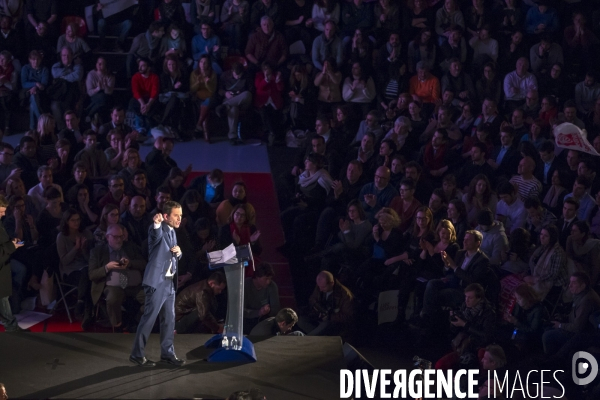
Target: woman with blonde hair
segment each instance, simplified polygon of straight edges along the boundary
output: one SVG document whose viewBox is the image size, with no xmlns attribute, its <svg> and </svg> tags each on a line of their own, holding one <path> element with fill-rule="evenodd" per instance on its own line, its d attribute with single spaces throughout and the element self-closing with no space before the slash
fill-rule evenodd
<svg viewBox="0 0 600 400">
<path fill-rule="evenodd" d="M 38 119 L 36 132 L 39 146 L 40 147 L 39 152 L 41 160 L 45 162 L 53 158 L 57 158 L 58 156 L 56 149 L 56 143 L 58 139 L 55 130 L 56 126 L 54 117 L 48 113 L 43 113 Z"/>
<path fill-rule="evenodd" d="M 457 241 L 456 232 L 454 226 L 450 220 L 444 219 L 440 221 L 435 232 L 437 239 L 434 243 L 427 241 L 421 241 L 420 244 L 421 249 L 420 258 L 423 262 L 422 265 L 426 268 L 421 271 L 420 276 L 427 277 L 433 279 L 442 277 L 445 264 L 440 253 L 445 252 L 453 259 L 460 247 Z"/>
<path fill-rule="evenodd" d="M 212 105 L 217 88 L 217 76 L 211 65 L 210 57 L 207 55 L 202 55 L 198 62 L 198 68 L 193 71 L 190 76 L 190 92 L 195 95 L 195 100 L 199 108 L 199 118 L 196 125 L 196 133 L 203 132 L 204 140 L 210 144 L 210 136 L 208 130 L 208 123 L 210 108 Z"/>
</svg>

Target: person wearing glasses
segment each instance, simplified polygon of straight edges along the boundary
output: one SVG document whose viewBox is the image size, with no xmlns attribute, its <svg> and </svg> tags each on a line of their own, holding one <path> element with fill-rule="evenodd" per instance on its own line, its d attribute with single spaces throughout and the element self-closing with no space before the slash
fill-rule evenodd
<svg viewBox="0 0 600 400">
<path fill-rule="evenodd" d="M 129 208 L 130 198 L 124 194 L 125 190 L 125 186 L 123 178 L 117 175 L 114 175 L 109 178 L 108 185 L 109 192 L 98 201 L 98 207 L 101 208 L 109 204 L 112 204 L 119 207 L 120 213 L 124 213 Z"/>
</svg>

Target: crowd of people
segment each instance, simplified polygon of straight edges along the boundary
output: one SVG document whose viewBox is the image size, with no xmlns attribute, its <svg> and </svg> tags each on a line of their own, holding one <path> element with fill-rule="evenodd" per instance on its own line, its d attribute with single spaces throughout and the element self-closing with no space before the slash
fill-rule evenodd
<svg viewBox="0 0 600 400">
<path fill-rule="evenodd" d="M 154 128 L 168 127 L 179 140 L 195 135 L 211 142 L 216 119 L 226 119 L 227 138 L 236 146 L 248 131 L 271 144 L 301 143 L 288 173 L 275 179 L 288 197 L 280 199 L 285 244 L 278 249 L 290 259 L 299 310 L 280 307 L 274 268 L 258 259 L 255 273 L 246 281 L 245 333 L 277 334 L 340 335 L 348 342 L 360 341 L 362 329 L 377 329 L 371 321 L 382 293 L 398 290 L 396 328 L 430 339 L 452 337 L 452 351 L 434 355 L 437 369 L 480 364 L 502 368 L 518 354 L 545 354 L 544 362 L 568 364 L 571 353 L 599 339 L 600 181 L 597 156 L 555 146 L 554 129 L 565 121 L 580 127 L 596 151 L 600 152 L 600 83 L 595 68 L 600 41 L 599 1 L 505 0 L 315 0 L 148 1 L 105 19 L 100 1 L 29 0 L 0 8 L 0 108 L 6 136 L 11 133 L 17 107 L 29 108 L 29 129 L 17 147 L 0 143 L 0 212 L 6 211 L 3 259 L 13 274 L 2 268 L 0 298 L 11 300 L 0 304 L 0 314 L 7 330 L 19 329 L 11 314 L 18 313 L 22 298 L 40 290 L 48 274 L 77 286 L 76 315 L 89 330 L 99 307 L 105 309 L 113 331 L 135 331 L 144 296 L 140 281 L 147 261 L 148 227 L 167 201 L 180 202 L 184 219 L 176 234 L 183 256 L 178 271 L 177 332 L 221 332 L 226 282 L 221 274 L 207 271 L 205 252 L 232 244 L 250 245 L 259 259 L 262 246 L 255 208 L 246 201 L 247 184 L 238 181 L 227 196 L 219 168 L 184 185 L 191 171 L 170 158 L 176 139 L 161 136 L 143 161 L 138 150 Z M 93 52 L 79 24 L 62 24 L 91 4 L 99 40 Z M 123 53 L 131 43 L 122 69 L 113 73 L 95 52 Z M 119 99 L 113 91 L 119 82 L 126 82 L 127 98 Z M 124 123 L 129 112 L 135 117 L 130 127 Z"/>
</svg>

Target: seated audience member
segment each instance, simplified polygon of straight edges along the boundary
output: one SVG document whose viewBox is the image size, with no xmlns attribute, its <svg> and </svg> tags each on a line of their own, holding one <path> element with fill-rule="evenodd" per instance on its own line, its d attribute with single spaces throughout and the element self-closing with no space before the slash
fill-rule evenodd
<svg viewBox="0 0 600 400">
<path fill-rule="evenodd" d="M 534 74 L 543 75 L 547 73 L 554 64 L 558 63 L 564 66 L 563 49 L 558 43 L 553 43 L 553 38 L 551 34 L 545 33 L 541 35 L 539 43 L 533 45 L 530 50 L 530 57 L 531 69 Z"/>
<path fill-rule="evenodd" d="M 86 117 L 90 119 L 94 118 L 95 114 L 98 113 L 103 117 L 107 115 L 109 110 L 113 103 L 113 91 L 115 87 L 115 76 L 108 71 L 106 61 L 103 57 L 99 57 L 96 62 L 95 69 L 90 71 L 87 75 L 86 80 L 86 90 L 90 100 L 89 105 L 86 107 L 85 112 Z"/>
<path fill-rule="evenodd" d="M 342 98 L 340 86 L 342 79 L 342 74 L 338 69 L 334 58 L 328 57 L 323 62 L 323 67 L 316 75 L 313 83 L 318 89 L 318 100 L 319 108 L 325 112 L 330 110 L 335 105 L 342 102 Z"/>
<path fill-rule="evenodd" d="M 133 298 L 138 303 L 135 318 L 129 321 L 127 328 L 130 331 L 136 327 L 136 319 L 141 316 L 141 309 L 144 303 L 145 296 L 142 287 L 142 277 L 146 264 L 138 247 L 130 241 L 125 241 L 125 228 L 117 223 L 107 227 L 107 243 L 96 247 L 91 250 L 89 261 L 89 278 L 92 282 L 91 287 L 92 302 L 95 305 L 104 293 L 106 301 L 107 314 L 114 331 L 118 332 L 123 331 L 124 326 L 122 315 L 122 309 L 127 297 Z"/>
<path fill-rule="evenodd" d="M 84 132 L 83 137 L 85 147 L 75 156 L 75 161 L 81 162 L 89 173 L 89 178 L 94 179 L 99 179 L 106 178 L 110 172 L 110 165 L 103 150 L 97 145 L 97 134 L 92 130 L 88 130 Z"/>
<path fill-rule="evenodd" d="M 90 231 L 85 229 L 81 224 L 81 218 L 78 212 L 74 210 L 67 210 L 62 216 L 60 227 L 60 232 L 56 238 L 56 245 L 60 259 L 60 263 L 59 270 L 65 281 L 76 286 L 77 286 L 77 305 L 75 311 L 75 315 L 79 318 L 83 317 L 82 327 L 85 331 L 90 327 L 91 321 L 91 311 L 92 305 L 90 295 L 90 291 L 91 283 L 88 276 L 88 271 L 90 250 L 93 246 L 93 237 Z"/>
<path fill-rule="evenodd" d="M 486 99 L 489 99 L 495 102 L 496 105 L 499 105 L 502 97 L 502 83 L 500 78 L 497 74 L 496 64 L 493 62 L 488 62 L 483 67 L 483 73 L 480 79 L 476 83 L 477 98 L 482 102 Z"/>
<path fill-rule="evenodd" d="M 198 191 L 206 203 L 211 204 L 212 207 L 217 207 L 224 199 L 224 184 L 223 186 L 224 176 L 223 172 L 219 169 L 214 169 L 207 174 L 194 178 L 188 187 L 188 189 L 194 189 Z"/>
<path fill-rule="evenodd" d="M 47 166 L 40 166 L 37 171 L 38 177 L 40 183 L 29 190 L 27 194 L 34 202 L 37 209 L 38 213 L 42 211 L 45 207 L 45 202 L 43 196 L 45 189 L 49 187 L 53 187 L 57 189 L 63 197 L 63 192 L 61 186 L 53 183 L 53 178 L 52 169 Z"/>
<path fill-rule="evenodd" d="M 365 66 L 366 69 L 370 71 L 372 70 L 373 61 L 372 57 L 373 53 L 373 46 L 370 39 L 367 36 L 367 30 L 363 28 L 357 28 L 347 37 L 343 39 L 344 61 L 351 66 L 353 63 L 358 62 Z"/>
<path fill-rule="evenodd" d="M 559 215 L 562 211 L 565 198 L 567 191 L 564 186 L 568 179 L 566 176 L 564 169 L 556 169 L 553 173 L 551 179 L 551 185 L 547 191 L 543 200 L 543 205 L 551 212 L 556 215 Z"/>
<path fill-rule="evenodd" d="M 518 197 L 515 187 L 508 182 L 502 182 L 498 188 L 498 196 L 500 199 L 496 208 L 496 219 L 503 224 L 504 227 L 508 236 L 510 236 L 511 232 L 524 226 L 527 216 L 527 212 L 525 209 L 524 204 Z"/>
<path fill-rule="evenodd" d="M 575 272 L 570 277 L 568 288 L 570 293 L 573 297 L 573 304 L 568 316 L 560 321 L 556 320 L 552 321 L 553 327 L 543 333 L 542 340 L 545 355 L 553 355 L 571 338 L 576 334 L 580 333 L 588 328 L 590 314 L 600 311 L 600 298 L 591 286 L 590 279 L 584 272 Z"/>
<path fill-rule="evenodd" d="M 433 217 L 433 226 L 436 227 L 441 220 L 446 218 L 447 212 L 447 207 L 448 201 L 446 196 L 442 188 L 437 188 L 433 190 L 433 191 L 429 200 L 428 205 L 432 213 Z"/>
<path fill-rule="evenodd" d="M 400 182 L 399 191 L 400 195 L 393 198 L 389 205 L 389 207 L 397 213 L 401 222 L 397 229 L 401 232 L 405 232 L 413 223 L 413 218 L 418 208 L 421 207 L 421 203 L 414 197 L 415 187 L 415 182 L 410 178 L 405 178 Z"/>
<path fill-rule="evenodd" d="M 121 170 L 123 165 L 123 158 L 125 154 L 125 141 L 123 138 L 122 134 L 119 130 L 115 129 L 108 132 L 108 140 L 110 145 L 111 146 L 104 150 L 107 160 L 111 168 L 111 172 L 117 172 Z"/>
<path fill-rule="evenodd" d="M 462 133 L 452 120 L 452 112 L 450 106 L 441 105 L 437 108 L 437 112 L 434 112 L 434 117 L 438 117 L 432 119 L 419 138 L 419 143 L 424 144 L 430 141 L 436 131 L 440 129 L 446 129 L 448 138 L 453 142 L 457 142 L 462 140 Z"/>
<path fill-rule="evenodd" d="M 72 176 L 63 186 L 64 192 L 69 193 L 72 188 L 76 185 L 85 185 L 88 189 L 90 194 L 93 195 L 94 191 L 93 183 L 87 176 L 87 168 L 84 163 L 80 162 L 75 162 L 72 168 Z"/>
<path fill-rule="evenodd" d="M 353 62 L 351 70 L 351 74 L 344 81 L 342 91 L 342 96 L 345 101 L 358 106 L 361 111 L 362 115 L 366 115 L 369 109 L 370 104 L 375 99 L 376 91 L 375 84 L 373 78 L 367 74 L 366 68 L 362 66 L 360 62 Z"/>
<path fill-rule="evenodd" d="M 309 299 L 310 310 L 308 316 L 300 316 L 297 326 L 309 336 L 341 336 L 345 338 L 352 334 L 354 318 L 354 297 L 351 291 L 334 278 L 330 272 L 322 271 L 317 275 L 316 282 L 317 284 Z"/>
<path fill-rule="evenodd" d="M 374 221 L 375 216 L 382 207 L 388 207 L 394 197 L 398 196 L 398 191 L 389 184 L 391 172 L 388 167 L 382 166 L 375 171 L 375 177 L 373 182 L 365 184 L 358 194 L 358 199 L 361 203 L 369 220 Z"/>
<path fill-rule="evenodd" d="M 167 24 L 166 34 L 162 37 L 159 50 L 159 56 L 162 58 L 171 57 L 179 61 L 184 61 L 185 57 L 188 52 L 188 46 L 183 31 L 179 26 L 187 26 L 187 24 Z"/>
<path fill-rule="evenodd" d="M 153 118 L 158 112 L 157 102 L 160 91 L 160 81 L 158 75 L 152 72 L 149 60 L 140 57 L 137 61 L 138 72 L 131 77 L 131 88 L 133 96 L 129 102 L 129 110 L 135 114 L 135 127 L 138 132 L 143 135 L 149 134 L 150 129 L 155 125 Z"/>
<path fill-rule="evenodd" d="M 372 28 L 374 21 L 374 14 L 373 9 L 370 4 L 363 3 L 363 0 L 354 0 L 350 2 L 343 3 L 341 7 L 342 11 L 341 14 L 342 24 L 344 27 L 342 34 L 345 40 L 351 40 L 351 37 L 356 30 L 360 28 Z"/>
<path fill-rule="evenodd" d="M 590 181 L 587 177 L 583 176 L 578 176 L 573 185 L 573 191 L 564 197 L 565 200 L 571 198 L 578 202 L 579 206 L 577 214 L 578 219 L 584 221 L 589 220 L 592 210 L 595 204 L 594 198 L 589 194 L 589 190 L 591 186 Z"/>
<path fill-rule="evenodd" d="M 502 254 L 509 250 L 508 245 L 509 243 L 502 223 L 494 220 L 492 211 L 488 209 L 484 209 L 477 214 L 477 225 L 476 230 L 480 232 L 483 236 L 483 240 L 481 244 L 481 250 L 489 259 L 490 265 L 495 267 L 500 266 Z"/>
<path fill-rule="evenodd" d="M 486 294 L 483 286 L 477 283 L 473 283 L 464 288 L 464 302 L 460 307 L 460 311 L 450 311 L 450 324 L 459 329 L 459 335 L 466 335 L 469 339 L 465 341 L 469 344 L 460 348 L 461 354 L 455 351 L 444 356 L 436 362 L 435 368 L 445 370 L 451 369 L 456 366 L 461 362 L 465 365 L 465 359 L 467 354 L 471 354 L 471 358 L 475 358 L 479 349 L 493 343 L 496 335 L 496 317 L 493 305 L 486 298 Z"/>
<path fill-rule="evenodd" d="M 535 5 L 529 8 L 526 15 L 525 22 L 526 32 L 529 34 L 533 34 L 554 33 L 559 27 L 559 23 L 557 11 L 549 6 L 550 2 L 549 0 L 538 0 Z"/>
<path fill-rule="evenodd" d="M 179 167 L 174 167 L 170 170 L 168 175 L 162 185 L 170 189 L 171 195 L 171 199 L 178 202 L 185 192 L 185 188 L 183 187 L 183 183 L 185 179 L 183 172 Z"/>
<path fill-rule="evenodd" d="M 216 71 L 219 75 L 223 72 L 219 64 L 220 58 L 220 52 L 221 42 L 219 37 L 214 33 L 210 23 L 207 21 L 201 24 L 200 33 L 192 38 L 191 47 L 192 57 L 195 62 L 198 62 L 201 56 L 208 55 L 210 59 L 214 71 Z"/>
<path fill-rule="evenodd" d="M 240 126 L 239 124 L 240 116 L 248 110 L 252 104 L 252 95 L 250 88 L 252 84 L 251 80 L 246 73 L 244 67 L 239 63 L 234 63 L 231 69 L 223 73 L 220 78 L 219 87 L 219 94 L 223 99 L 222 103 L 215 110 L 218 116 L 222 117 L 226 115 L 229 129 L 228 137 L 233 144 L 240 144 L 241 138 L 239 136 Z"/>
<path fill-rule="evenodd" d="M 223 332 L 223 324 L 218 323 L 216 316 L 218 309 L 218 305 L 216 297 L 224 291 L 227 285 L 225 277 L 222 272 L 218 271 L 213 273 L 206 279 L 190 285 L 179 292 L 175 300 L 175 329 L 178 334 L 193 333 L 210 333 L 215 334 Z"/>
<path fill-rule="evenodd" d="M 540 245 L 534 252 L 531 257 L 529 262 L 530 268 L 530 274 L 524 277 L 524 281 L 531 286 L 540 300 L 543 300 L 554 287 L 563 287 L 566 282 L 567 268 L 567 255 L 558 242 L 558 229 L 553 225 L 547 225 L 539 232 L 539 239 Z"/>
<path fill-rule="evenodd" d="M 94 205 L 90 203 L 90 192 L 88 186 L 81 184 L 77 184 L 70 189 L 67 196 L 70 206 L 76 209 L 80 213 L 83 226 L 87 228 L 93 226 L 98 219 L 98 214 L 96 214 Z"/>
<path fill-rule="evenodd" d="M 430 68 L 423 61 L 419 61 L 416 66 L 417 74 L 410 79 L 410 87 L 409 91 L 411 95 L 416 96 L 423 103 L 434 103 L 441 98 L 440 85 L 439 79 L 430 73 Z"/>
<path fill-rule="evenodd" d="M 261 233 L 254 224 L 250 224 L 246 216 L 248 215 L 247 204 L 241 203 L 233 207 L 229 217 L 229 224 L 223 225 L 219 231 L 218 248 L 224 249 L 233 243 L 234 246 L 251 245 L 252 253 L 258 256 L 261 253 L 262 249 L 259 239 Z"/>
<path fill-rule="evenodd" d="M 121 223 L 120 219 L 120 215 L 119 206 L 110 203 L 102 208 L 102 210 L 98 225 L 93 232 L 94 238 L 97 244 L 98 245 L 106 243 L 106 234 L 108 226 Z M 126 236 L 125 240 L 129 239 Z M 127 234 L 126 230 L 124 234 Z"/>
<path fill-rule="evenodd" d="M 452 274 L 444 279 L 437 279 L 429 280 L 426 287 L 423 300 L 423 307 L 420 314 L 422 321 L 426 325 L 431 323 L 431 318 L 439 311 L 442 306 L 453 307 L 459 307 L 463 298 L 464 289 L 470 284 L 477 283 L 483 286 L 487 286 L 491 283 L 489 270 L 489 259 L 480 249 L 483 238 L 480 232 L 473 230 L 466 231 L 463 243 L 463 250 L 458 251 L 454 259 L 450 258 L 447 253 L 441 252 L 442 259 L 444 262 L 446 271 L 454 270 Z"/>
<path fill-rule="evenodd" d="M 126 211 L 128 207 L 130 202 L 130 198 L 124 194 L 125 188 L 125 184 L 123 178 L 117 175 L 114 175 L 109 178 L 108 182 L 108 186 L 109 192 L 98 201 L 98 208 L 103 209 L 106 205 L 110 204 L 114 205 L 118 207 L 120 211 L 119 213 L 122 213 Z"/>
<path fill-rule="evenodd" d="M 58 228 L 60 225 L 64 210 L 61 193 L 53 187 L 50 187 L 44 191 L 44 199 L 46 203 L 46 207 L 39 215 L 36 221 L 36 226 L 39 233 L 39 238 L 38 243 L 41 249 L 45 249 L 52 245 L 55 245 L 57 236 L 59 232 Z"/>
<path fill-rule="evenodd" d="M 142 59 L 147 60 L 147 67 L 158 60 L 161 40 L 165 33 L 165 28 L 161 21 L 153 21 L 146 32 L 141 33 L 136 36 L 133 41 L 127 56 L 126 66 L 127 68 L 127 77 L 130 78 L 134 75 L 134 69 L 139 66 L 137 60 Z"/>
<path fill-rule="evenodd" d="M 63 114 L 69 109 L 75 109 L 76 105 L 80 100 L 81 94 L 80 87 L 84 77 L 84 71 L 82 65 L 75 62 L 71 48 L 65 46 L 60 51 L 60 61 L 54 64 L 51 71 L 52 72 L 53 82 L 48 88 L 48 95 L 51 99 L 51 109 L 59 129 L 65 128 L 62 118 Z"/>
<path fill-rule="evenodd" d="M 274 317 L 270 317 L 260 322 L 254 327 L 250 333 L 250 336 L 305 336 L 302 332 L 292 330 L 298 321 L 298 317 L 295 311 L 290 308 L 282 308 Z"/>
<path fill-rule="evenodd" d="M 314 29 L 322 33 L 325 29 L 325 26 L 328 21 L 332 21 L 336 24 L 339 24 L 340 20 L 340 11 L 341 7 L 339 3 L 331 0 L 316 0 L 313 6 L 312 11 L 312 17 Z"/>
<path fill-rule="evenodd" d="M 233 186 L 231 196 L 230 198 L 222 201 L 218 206 L 216 210 L 216 221 L 219 226 L 225 225 L 234 207 L 239 204 L 245 204 L 248 212 L 247 219 L 250 224 L 254 225 L 256 222 L 256 213 L 254 208 L 251 204 L 247 202 L 247 188 L 245 182 L 235 182 Z"/>
<path fill-rule="evenodd" d="M 10 179 L 15 178 L 20 176 L 21 171 L 15 166 L 13 162 L 15 154 L 15 150 L 13 146 L 8 143 L 4 142 L 0 142 L 0 188 L 5 189 L 7 184 Z"/>
<path fill-rule="evenodd" d="M 152 217 L 148 212 L 148 205 L 146 199 L 141 196 L 133 196 L 129 204 L 128 210 L 121 214 L 121 222 L 127 232 L 128 240 L 134 243 L 141 248 L 143 244 L 147 239 L 148 235 L 148 229 L 152 221 Z"/>
<path fill-rule="evenodd" d="M 509 274 L 515 274 L 524 275 L 529 269 L 529 260 L 533 247 L 531 243 L 531 236 L 529 232 L 523 228 L 517 228 L 512 231 L 508 244 L 508 250 L 502 253 L 501 256 L 502 263 L 500 266 L 500 277 Z"/>
<path fill-rule="evenodd" d="M 40 53 L 34 50 L 29 53 L 29 64 L 26 64 L 21 70 L 21 92 L 20 97 L 28 103 L 30 108 L 29 116 L 29 129 L 35 129 L 38 117 L 42 114 L 45 104 L 47 98 L 45 90 L 50 83 L 50 72 L 48 68 L 42 65 L 42 57 Z"/>
<path fill-rule="evenodd" d="M 570 236 L 567 238 L 565 250 L 568 258 L 575 263 L 575 271 L 584 272 L 590 279 L 590 287 L 594 287 L 598 282 L 598 277 L 600 274 L 600 240 L 590 237 L 590 229 L 589 224 L 585 221 L 577 221 L 572 224 Z"/>
<path fill-rule="evenodd" d="M 67 140 L 70 145 L 70 155 L 69 159 L 74 158 L 75 154 L 80 151 L 83 147 L 83 137 L 80 129 L 79 120 L 75 111 L 71 110 L 67 110 L 64 114 L 64 119 L 66 127 L 58 132 L 58 140 Z M 52 124 L 54 121 L 52 118 Z"/>
<path fill-rule="evenodd" d="M 247 32 L 248 28 L 250 12 L 250 6 L 247 0 L 226 0 L 221 7 L 221 13 L 220 20 L 223 24 L 223 29 L 226 33 L 228 37 L 230 45 L 230 54 L 241 54 L 244 50 L 244 45 L 245 41 L 244 36 Z"/>
<path fill-rule="evenodd" d="M 211 65 L 209 57 L 205 55 L 200 57 L 197 68 L 193 70 L 190 76 L 190 92 L 195 96 L 191 97 L 198 107 L 199 111 L 199 117 L 196 124 L 196 133 L 203 132 L 204 140 L 210 144 L 209 121 L 209 113 L 214 104 L 217 87 L 217 76 Z"/>
<path fill-rule="evenodd" d="M 129 126 L 124 123 L 125 119 L 126 113 L 124 108 L 120 106 L 116 106 L 112 108 L 110 116 L 110 121 L 100 126 L 98 133 L 98 140 L 101 144 L 103 148 L 109 147 L 108 139 L 107 137 L 109 132 L 114 129 L 118 129 L 124 136 L 132 132 L 132 130 Z"/>
<path fill-rule="evenodd" d="M 158 97 L 159 102 L 164 105 L 164 110 L 160 122 L 176 130 L 177 134 L 181 137 L 180 133 L 184 125 L 182 119 L 186 115 L 182 112 L 189 96 L 189 91 L 187 81 L 182 74 L 182 67 L 179 60 L 172 56 L 167 56 L 163 64 L 163 70 L 160 76 L 160 93 Z"/>
<path fill-rule="evenodd" d="M 207 203 L 204 200 L 198 191 L 194 189 L 188 189 L 184 194 L 180 202 L 182 206 L 183 217 L 182 224 L 183 222 L 191 235 L 194 231 L 194 227 L 199 219 L 204 219 L 212 221 L 215 220 L 214 215 L 215 213 L 213 208 Z M 223 224 L 227 223 L 231 210 L 229 210 Z M 251 223 L 255 223 L 255 219 L 250 219 Z"/>
<path fill-rule="evenodd" d="M 520 351 L 535 351 L 541 348 L 541 343 L 540 339 L 543 333 L 543 324 L 548 318 L 548 312 L 531 287 L 526 284 L 521 284 L 515 290 L 516 304 L 509 318 L 510 325 L 510 333 L 513 334 L 516 330 L 516 335 L 513 339 L 515 344 Z"/>
<path fill-rule="evenodd" d="M 283 96 L 284 84 L 281 72 L 274 72 L 272 64 L 265 62 L 261 66 L 261 71 L 256 73 L 254 81 L 255 92 L 254 99 L 254 105 L 258 110 L 261 117 L 263 129 L 268 131 L 268 143 L 271 145 L 281 145 L 284 143 L 283 130 L 281 118 L 281 111 L 284 105 Z"/>
<path fill-rule="evenodd" d="M 312 64 L 319 70 L 324 70 L 325 62 L 331 58 L 335 63 L 331 66 L 335 71 L 342 66 L 343 60 L 343 55 L 342 40 L 337 34 L 337 27 L 335 21 L 329 20 L 324 23 L 324 28 L 321 34 L 315 38 L 312 44 Z"/>
<path fill-rule="evenodd" d="M 161 186 L 156 189 L 156 194 L 154 199 L 156 205 L 154 209 L 150 211 L 150 215 L 153 216 L 157 214 L 162 212 L 163 207 L 166 202 L 170 201 L 170 197 L 171 193 L 169 188 Z"/>
<path fill-rule="evenodd" d="M 496 195 L 492 190 L 489 181 L 485 175 L 481 174 L 473 178 L 470 183 L 467 191 L 463 196 L 462 200 L 465 204 L 467 211 L 467 219 L 469 224 L 473 227 L 477 224 L 476 222 L 478 213 L 486 208 L 491 210 L 493 215 L 495 215 L 498 202 L 498 199 Z"/>
<path fill-rule="evenodd" d="M 524 201 L 524 206 L 527 212 L 527 216 L 525 225 L 525 229 L 529 231 L 534 243 L 539 244 L 540 232 L 543 227 L 550 224 L 556 224 L 557 220 L 555 215 L 542 206 L 542 204 L 538 197 L 532 197 L 534 198 L 529 198 Z"/>
<path fill-rule="evenodd" d="M 0 52 L 0 105 L 2 112 L 4 123 L 3 125 L 4 135 L 10 135 L 11 116 L 13 105 L 13 101 L 18 88 L 17 83 L 18 77 L 12 62 L 13 58 L 10 52 L 4 50 Z"/>
<path fill-rule="evenodd" d="M 312 67 L 308 67 L 299 63 L 293 63 L 290 73 L 289 82 L 289 91 L 287 94 L 291 103 L 289 109 L 284 110 L 284 117 L 289 119 L 290 124 L 290 129 L 295 130 L 299 129 L 301 130 L 309 128 L 313 121 L 316 110 L 315 104 L 316 96 L 315 89 L 308 68 L 312 71 Z"/>
<path fill-rule="evenodd" d="M 444 252 L 453 259 L 460 247 L 456 240 L 456 231 L 451 221 L 447 220 L 441 220 L 436 229 L 436 235 L 439 240 L 432 242 L 424 240 L 419 257 L 422 261 L 422 265 L 424 268 L 417 272 L 417 276 L 429 279 L 436 279 L 443 277 L 445 264 L 440 253 Z"/>
<path fill-rule="evenodd" d="M 459 26 L 455 26 L 448 34 L 448 40 L 439 46 L 439 54 L 442 61 L 438 64 L 444 73 L 449 71 L 452 60 L 457 60 L 462 63 L 466 62 L 467 52 L 467 43 L 463 36 L 463 31 Z M 434 40 L 430 38 L 426 41 L 433 44 Z"/>
<path fill-rule="evenodd" d="M 533 175 L 536 167 L 535 161 L 529 156 L 522 158 L 518 165 L 517 173 L 519 174 L 510 178 L 510 183 L 516 187 L 520 199 L 524 202 L 528 199 L 533 198 L 538 198 L 542 191 L 542 183 Z"/>
<path fill-rule="evenodd" d="M 559 242 L 562 248 L 566 249 L 567 238 L 571 235 L 573 225 L 580 219 L 577 216 L 578 210 L 580 205 L 575 199 L 569 198 L 564 201 L 561 213 L 561 217 L 557 219 L 556 225 L 559 230 Z"/>
<path fill-rule="evenodd" d="M 481 142 L 475 142 L 466 154 L 468 158 L 470 155 L 471 162 L 464 165 L 463 166 L 457 175 L 458 185 L 466 190 L 474 178 L 478 176 L 485 176 L 488 181 L 491 182 L 492 186 L 495 181 L 495 175 L 493 169 L 486 161 L 489 154 L 489 150 L 485 143 Z"/>
<path fill-rule="evenodd" d="M 273 280 L 275 274 L 272 266 L 267 263 L 261 263 L 255 269 L 252 277 L 245 278 L 244 305 L 244 331 L 249 333 L 258 324 L 266 318 L 275 316 L 280 310 L 279 294 L 277 285 Z"/>
<path fill-rule="evenodd" d="M 371 110 L 367 115 L 365 119 L 360 122 L 358 130 L 355 136 L 350 145 L 354 146 L 360 143 L 365 135 L 369 132 L 373 134 L 374 141 L 379 140 L 383 137 L 383 130 L 380 124 L 380 113 L 375 110 Z"/>
<path fill-rule="evenodd" d="M 66 26 L 65 33 L 58 38 L 57 47 L 57 53 L 60 53 L 63 47 L 68 47 L 72 52 L 73 59 L 78 63 L 81 64 L 86 54 L 91 50 L 89 46 L 85 41 L 85 40 L 78 36 L 78 32 L 79 28 L 78 24 L 74 23 L 70 23 Z"/>
<path fill-rule="evenodd" d="M 585 124 L 577 115 L 576 103 L 572 100 L 567 100 L 564 104 L 563 108 L 563 112 L 558 114 L 557 120 L 563 122 L 567 122 L 575 125 L 581 129 L 585 129 Z"/>
<path fill-rule="evenodd" d="M 97 15 L 96 27 L 99 37 L 99 45 L 98 50 L 102 51 L 108 49 L 106 45 L 106 37 L 107 33 L 117 35 L 117 40 L 112 50 L 118 53 L 124 53 L 125 43 L 133 24 L 126 11 L 119 12 L 110 19 L 105 19 L 102 12 L 104 6 L 99 0 L 92 12 Z"/>
<path fill-rule="evenodd" d="M 446 174 L 442 180 L 442 189 L 446 198 L 450 201 L 455 200 L 461 200 L 463 195 L 462 191 L 457 187 L 456 178 L 454 174 Z"/>
<path fill-rule="evenodd" d="M 163 183 L 168 176 L 172 168 L 178 167 L 177 163 L 174 159 L 170 157 L 174 147 L 174 139 L 167 137 L 158 137 L 154 144 L 154 148 L 147 154 L 145 161 L 145 165 L 151 188 L 155 188 L 163 184 Z M 183 172 L 184 178 L 188 176 L 191 171 L 192 166 L 190 163 Z"/>
<path fill-rule="evenodd" d="M 506 107 L 511 111 L 525 103 L 526 96 L 530 90 L 538 90 L 537 80 L 534 75 L 528 72 L 529 66 L 529 61 L 524 57 L 517 59 L 516 65 L 516 69 L 505 76 L 503 85 Z"/>
<path fill-rule="evenodd" d="M 287 57 L 288 49 L 283 35 L 278 31 L 274 30 L 274 23 L 271 17 L 264 15 L 260 20 L 260 27 L 256 29 L 255 33 L 251 35 L 246 46 L 245 53 L 246 57 L 250 63 L 251 68 L 256 71 L 265 61 L 276 69 L 284 63 Z"/>
<path fill-rule="evenodd" d="M 260 26 L 262 16 L 269 16 L 272 20 L 275 26 L 279 27 L 283 24 L 285 15 L 280 6 L 278 6 L 277 2 L 270 0 L 262 0 L 252 4 L 250 14 L 250 24 L 252 28 Z"/>
<path fill-rule="evenodd" d="M 38 184 L 37 171 L 40 165 L 43 165 L 43 162 L 39 156 L 35 139 L 26 135 L 19 140 L 19 152 L 14 154 L 14 165 L 21 170 L 20 173 L 20 178 L 24 181 L 25 187 L 29 189 Z"/>
<path fill-rule="evenodd" d="M 582 115 L 586 115 L 594 111 L 595 104 L 600 96 L 600 82 L 597 82 L 595 72 L 593 71 L 588 71 L 585 76 L 585 79 L 581 82 L 577 83 L 575 87 L 575 102 L 577 107 L 577 111 Z"/>
<path fill-rule="evenodd" d="M 441 79 L 441 87 L 443 92 L 449 89 L 456 93 L 456 97 L 452 103 L 453 106 L 462 106 L 463 103 L 469 101 L 474 101 L 476 97 L 475 87 L 471 78 L 464 70 L 461 60 L 454 58 L 449 61 L 450 69 Z"/>
</svg>

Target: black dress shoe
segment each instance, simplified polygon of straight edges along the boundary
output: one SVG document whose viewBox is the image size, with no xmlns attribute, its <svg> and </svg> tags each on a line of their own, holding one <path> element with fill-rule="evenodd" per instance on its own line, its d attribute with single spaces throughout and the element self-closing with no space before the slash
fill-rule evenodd
<svg viewBox="0 0 600 400">
<path fill-rule="evenodd" d="M 139 358 L 141 357 L 130 356 L 129 359 L 132 363 L 139 365 L 137 366 L 148 367 L 155 367 L 156 363 L 143 357 Z"/>
<path fill-rule="evenodd" d="M 178 357 L 174 356 L 170 358 L 161 358 L 161 361 L 164 362 L 177 366 L 181 366 L 185 364 L 185 360 L 177 358 Z"/>
</svg>

